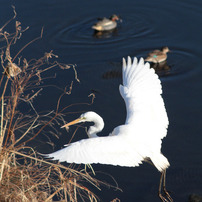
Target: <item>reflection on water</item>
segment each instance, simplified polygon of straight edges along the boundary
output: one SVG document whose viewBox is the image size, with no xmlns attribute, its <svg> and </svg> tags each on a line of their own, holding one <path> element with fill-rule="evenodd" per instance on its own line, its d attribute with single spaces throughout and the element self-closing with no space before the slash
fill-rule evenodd
<svg viewBox="0 0 202 202">
<path fill-rule="evenodd" d="M 167 61 L 163 61 L 165 62 L 157 63 L 150 63 L 150 67 L 154 69 L 156 73 L 160 76 L 165 76 L 170 74 L 171 68 L 167 63 Z M 102 78 L 105 79 L 110 79 L 121 78 L 122 76 L 122 72 L 121 67 L 122 69 L 122 65 L 123 64 L 119 63 L 119 67 L 115 69 L 109 70 L 102 74 Z"/>
<path fill-rule="evenodd" d="M 201 202 L 202 200 L 202 196 L 200 195 L 195 194 L 191 194 L 189 197 L 189 198 L 188 202 Z"/>
<path fill-rule="evenodd" d="M 162 151 L 169 159 L 171 166 L 167 172 L 167 183 L 175 201 L 188 201 L 189 195 L 195 193 L 202 196 L 201 169 L 197 175 L 200 179 L 187 179 L 182 182 L 173 177 L 179 167 L 189 170 L 188 164 L 195 168 L 202 167 L 201 157 L 202 153 L 201 144 L 202 138 L 201 134 L 202 130 L 201 122 L 202 104 L 201 60 L 202 28 L 201 24 L 202 12 L 202 2 L 194 0 L 177 1 L 171 0 L 156 0 L 152 1 L 128 0 L 115 2 L 107 0 L 99 1 L 77 1 L 61 0 L 60 2 L 47 0 L 41 1 L 37 0 L 30 2 L 20 0 L 15 2 L 19 20 L 25 27 L 29 25 L 31 31 L 22 38 L 27 42 L 39 35 L 42 26 L 44 26 L 44 35 L 42 40 L 30 46 L 23 53 L 23 57 L 38 58 L 37 54 L 41 54 L 53 49 L 55 54 L 60 56 L 60 61 L 69 64 L 77 64 L 78 77 L 82 83 L 73 88 L 72 95 L 65 100 L 64 104 L 83 102 L 93 89 L 98 92 L 94 103 L 86 110 L 95 110 L 101 114 L 105 120 L 106 126 L 103 133 L 109 134 L 115 126 L 123 123 L 125 118 L 125 107 L 119 93 L 118 87 L 121 82 L 121 58 L 129 56 L 145 57 L 150 50 L 167 45 L 172 51 L 168 56 L 166 64 L 151 65 L 161 77 L 163 89 L 163 96 L 168 114 L 170 123 L 167 137 L 163 140 Z M 159 176 L 151 167 L 143 165 L 138 168 L 126 168 L 102 166 L 97 165 L 95 168 L 109 173 L 114 176 L 123 192 L 119 193 L 112 190 L 108 190 L 97 193 L 105 202 L 117 197 L 124 201 L 157 201 L 156 193 Z M 113 13 L 120 14 L 123 21 L 114 31 L 107 33 L 94 33 L 91 27 L 97 17 L 102 16 L 109 16 Z M 9 0 L 2 2 L 0 9 L 0 20 L 7 21 L 13 2 Z M 57 72 L 58 85 L 62 88 L 71 82 L 74 73 L 63 73 Z M 56 100 L 51 92 L 44 97 L 51 106 L 55 106 Z M 57 142 L 57 148 L 61 148 L 65 141 Z M 38 103 L 38 107 L 44 108 L 43 103 Z M 78 110 L 85 110 L 82 105 Z M 112 63 L 118 64 L 116 69 Z M 23 47 L 21 39 L 19 46 Z M 64 139 L 68 139 L 68 138 L 64 133 Z"/>
<path fill-rule="evenodd" d="M 153 68 L 157 74 L 161 76 L 164 75 L 164 76 L 169 74 L 170 73 L 170 69 L 171 69 L 169 65 L 168 66 L 167 61 L 163 61 L 165 62 L 157 63 L 151 63 L 151 68 Z"/>
<path fill-rule="evenodd" d="M 112 71 L 108 71 L 102 75 L 103 80 L 104 79 L 108 79 L 121 78 L 122 75 L 121 71 L 111 70 Z"/>
<path fill-rule="evenodd" d="M 118 30 L 116 27 L 115 29 L 107 31 L 94 31 L 93 36 L 93 37 L 98 38 L 109 38 L 115 36 L 119 35 L 118 34 Z"/>
</svg>

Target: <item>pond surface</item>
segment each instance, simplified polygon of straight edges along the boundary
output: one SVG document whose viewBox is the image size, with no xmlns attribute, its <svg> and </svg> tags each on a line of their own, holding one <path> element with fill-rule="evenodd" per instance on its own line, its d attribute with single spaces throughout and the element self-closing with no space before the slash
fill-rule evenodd
<svg viewBox="0 0 202 202">
<path fill-rule="evenodd" d="M 11 5 L 15 5 L 18 14 L 17 18 L 24 27 L 30 26 L 29 30 L 25 33 L 19 43 L 20 48 L 27 42 L 39 36 L 42 27 L 44 27 L 43 39 L 31 45 L 23 53 L 23 57 L 36 58 L 51 50 L 58 56 L 61 63 L 76 64 L 76 69 L 81 82 L 79 83 L 74 80 L 74 73 L 73 68 L 66 72 L 57 70 L 56 85 L 62 88 L 74 81 L 72 95 L 64 97 L 64 106 L 73 103 L 90 102 L 89 94 L 95 93 L 96 97 L 92 106 L 80 105 L 69 111 L 82 111 L 93 110 L 100 114 L 105 120 L 105 130 L 99 135 L 107 135 L 118 125 L 124 123 L 126 114 L 124 103 L 119 93 L 118 86 L 122 82 L 120 75 L 122 57 L 131 56 L 144 57 L 150 51 L 167 45 L 171 51 L 168 55 L 167 64 L 171 69 L 159 72 L 163 88 L 163 95 L 170 123 L 167 137 L 163 139 L 162 151 L 168 159 L 171 165 L 167 172 L 167 187 L 175 201 L 182 202 L 188 201 L 189 195 L 193 193 L 202 194 L 202 77 L 201 51 L 202 43 L 202 1 L 188 0 L 183 1 L 177 0 L 136 0 L 132 1 L 128 0 L 121 1 L 105 0 L 100 1 L 90 0 L 73 0 L 13 1 L 8 0 L 1 3 L 0 10 L 1 24 L 13 16 Z M 109 201 L 117 197 L 124 202 L 130 202 L 159 201 L 157 193 L 160 174 L 157 169 L 145 163 L 138 168 L 128 168 L 100 165 L 93 165 L 94 171 L 101 171 L 113 175 L 123 192 L 103 187 L 102 192 L 96 191 L 102 201 Z M 115 32 L 99 37 L 94 36 L 91 27 L 96 21 L 98 17 L 108 17 L 115 13 L 121 16 L 122 20 Z M 41 94 L 41 100 L 37 103 L 38 109 L 49 110 L 55 109 L 58 97 L 63 92 L 57 89 L 48 91 L 45 95 Z M 63 144 L 68 142 L 67 133 L 62 131 L 61 140 L 56 143 L 55 150 L 61 148 Z M 74 141 L 85 137 L 84 130 L 80 129 Z M 79 113 L 64 117 L 67 122 L 78 117 Z M 74 130 L 74 126 L 70 131 L 69 138 Z"/>
</svg>

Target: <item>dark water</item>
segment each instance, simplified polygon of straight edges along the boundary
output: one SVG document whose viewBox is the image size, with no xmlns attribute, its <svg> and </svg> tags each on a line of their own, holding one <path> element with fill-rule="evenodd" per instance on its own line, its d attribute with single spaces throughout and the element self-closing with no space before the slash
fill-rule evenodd
<svg viewBox="0 0 202 202">
<path fill-rule="evenodd" d="M 43 39 L 33 44 L 23 52 L 23 57 L 34 58 L 42 56 L 44 52 L 53 50 L 55 54 L 60 56 L 59 61 L 68 64 L 77 64 L 77 72 L 81 83 L 74 82 L 72 95 L 65 97 L 63 106 L 76 102 L 88 102 L 90 93 L 95 92 L 96 96 L 94 104 L 90 106 L 79 106 L 69 111 L 80 111 L 93 110 L 97 112 L 104 118 L 106 125 L 102 134 L 108 134 L 116 126 L 125 122 L 125 108 L 124 103 L 119 94 L 118 86 L 121 82 L 120 74 L 122 57 L 130 56 L 145 57 L 148 51 L 167 45 L 171 50 L 167 63 L 170 67 L 169 71 L 160 72 L 163 89 L 163 95 L 169 118 L 170 124 L 167 137 L 163 141 L 162 150 L 172 166 L 167 170 L 167 186 L 174 200 L 182 202 L 188 201 L 188 196 L 193 193 L 202 194 L 202 78 L 201 52 L 202 42 L 202 2 L 194 0 L 181 1 L 177 0 L 156 0 L 152 1 L 146 0 L 128 0 L 120 1 L 105 0 L 101 1 L 89 0 L 83 1 L 79 0 L 41 1 L 19 1 L 2 1 L 0 8 L 0 19 L 1 25 L 13 15 L 11 5 L 15 5 L 18 15 L 17 19 L 22 22 L 23 27 L 30 26 L 29 30 L 25 33 L 19 43 L 20 48 L 27 42 L 40 35 L 40 30 L 44 25 L 44 32 Z M 125 202 L 136 201 L 158 201 L 157 192 L 160 173 L 153 167 L 145 163 L 138 168 L 126 168 L 98 165 L 93 166 L 96 171 L 102 171 L 113 175 L 123 192 L 110 189 L 103 188 L 102 192 L 96 191 L 103 201 L 109 201 L 117 197 Z M 120 15 L 123 20 L 116 31 L 105 38 L 94 38 L 91 26 L 98 17 L 109 16 L 114 13 Z M 50 110 L 54 108 L 61 91 L 55 89 L 55 91 L 49 90 L 46 96 L 41 95 L 41 100 L 37 104 L 39 109 Z M 62 88 L 70 84 L 74 77 L 74 70 L 65 71 L 57 71 L 56 85 Z M 56 150 L 61 148 L 67 137 L 66 131 L 60 136 L 63 141 L 57 142 Z M 79 130 L 77 139 L 84 138 L 84 131 Z M 66 121 L 71 120 L 79 115 L 66 116 Z M 118 72 L 114 78 L 106 72 Z"/>
</svg>

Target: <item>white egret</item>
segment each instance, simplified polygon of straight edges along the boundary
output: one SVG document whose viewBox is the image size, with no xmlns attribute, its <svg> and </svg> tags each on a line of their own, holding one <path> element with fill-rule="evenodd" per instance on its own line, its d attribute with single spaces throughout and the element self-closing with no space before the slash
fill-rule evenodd
<svg viewBox="0 0 202 202">
<path fill-rule="evenodd" d="M 99 115 L 94 112 L 87 112 L 83 114 L 77 119 L 63 126 L 64 128 L 74 124 L 82 122 L 94 122 L 95 124 L 88 129 L 87 133 L 89 138 L 85 139 L 66 145 L 66 147 L 55 152 L 45 155 L 48 157 L 61 162 L 90 164 L 95 163 L 115 165 L 133 167 L 138 166 L 144 161 L 150 160 L 157 169 L 162 173 L 161 175 L 159 189 L 159 196 L 163 202 L 173 201 L 165 188 L 165 178 L 166 170 L 170 165 L 166 157 L 161 152 L 162 139 L 167 135 L 168 119 L 163 100 L 161 96 L 162 92 L 162 89 L 160 81 L 154 70 L 150 68 L 149 63 L 145 63 L 142 57 L 139 62 L 135 57 L 132 63 L 130 56 L 128 59 L 127 64 L 123 57 L 123 85 L 119 86 L 120 93 L 124 100 L 126 105 L 127 115 L 125 124 L 115 128 L 109 136 L 99 137 L 95 134 L 102 130 L 104 126 L 104 121 Z M 161 191 L 162 182 L 165 196 L 162 196 Z"/>
</svg>

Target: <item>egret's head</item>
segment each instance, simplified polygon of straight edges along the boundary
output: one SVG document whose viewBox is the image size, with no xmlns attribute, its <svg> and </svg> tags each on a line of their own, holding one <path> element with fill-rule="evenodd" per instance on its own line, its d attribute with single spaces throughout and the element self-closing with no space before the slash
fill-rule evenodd
<svg viewBox="0 0 202 202">
<path fill-rule="evenodd" d="M 81 114 L 80 119 L 82 120 L 79 122 L 87 122 L 85 121 L 90 122 L 95 120 L 95 117 L 99 116 L 99 115 L 92 111 L 91 111 Z"/>
<path fill-rule="evenodd" d="M 81 116 L 77 119 L 73 121 L 68 123 L 61 127 L 62 128 L 70 126 L 78 123 L 85 122 L 95 122 L 96 120 L 101 118 L 102 119 L 99 115 L 92 111 L 91 111 L 81 114 Z"/>
</svg>

